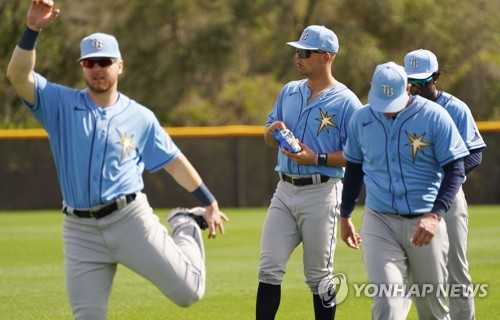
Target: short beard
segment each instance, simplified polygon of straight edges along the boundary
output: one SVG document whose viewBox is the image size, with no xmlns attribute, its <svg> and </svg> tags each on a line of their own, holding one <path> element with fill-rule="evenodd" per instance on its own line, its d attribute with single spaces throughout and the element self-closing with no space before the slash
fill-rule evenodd
<svg viewBox="0 0 500 320">
<path fill-rule="evenodd" d="M 85 79 L 87 86 L 88 87 L 90 91 L 101 94 L 104 93 L 109 92 L 114 86 L 115 82 L 111 83 L 108 81 L 103 84 L 104 85 L 96 86 L 92 85 L 89 81 Z"/>
</svg>

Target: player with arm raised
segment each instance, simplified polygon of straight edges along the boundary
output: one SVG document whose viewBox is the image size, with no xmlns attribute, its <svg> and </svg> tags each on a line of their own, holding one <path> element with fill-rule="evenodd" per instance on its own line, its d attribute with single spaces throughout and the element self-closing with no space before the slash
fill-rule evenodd
<svg viewBox="0 0 500 320">
<path fill-rule="evenodd" d="M 202 298 L 205 290 L 205 258 L 201 229 L 209 227 L 209 238 L 214 238 L 219 231 L 224 234 L 223 221 L 228 219 L 219 209 L 217 201 L 205 185 L 195 169 L 170 138 L 151 111 L 118 91 L 118 78 L 124 66 L 118 44 L 114 36 L 102 33 L 96 33 L 82 39 L 80 62 L 87 88 L 79 90 L 52 83 L 34 71 L 36 58 L 35 45 L 41 31 L 55 20 L 59 13 L 52 0 L 34 0 L 29 8 L 26 28 L 14 51 L 7 70 L 7 77 L 27 107 L 48 133 L 63 198 L 64 221 L 63 225 L 64 263 L 67 291 L 74 319 L 106 319 L 108 301 L 117 265 L 122 264 L 149 280 L 160 289 L 165 296 L 180 306 L 188 306 Z M 174 210 L 168 218 L 172 231 L 172 237 L 154 213 L 143 192 L 143 169 L 153 172 L 164 170 L 170 174 L 178 184 L 195 196 L 203 206 L 199 208 Z"/>
</svg>

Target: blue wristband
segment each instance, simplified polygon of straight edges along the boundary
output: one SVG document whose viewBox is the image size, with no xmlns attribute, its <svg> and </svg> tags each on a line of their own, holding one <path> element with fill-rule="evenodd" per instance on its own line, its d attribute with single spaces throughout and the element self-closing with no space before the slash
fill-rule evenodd
<svg viewBox="0 0 500 320">
<path fill-rule="evenodd" d="M 36 31 L 33 30 L 28 27 L 26 27 L 18 43 L 18 46 L 22 49 L 27 50 L 29 51 L 34 50 L 40 32 Z"/>
<path fill-rule="evenodd" d="M 211 193 L 203 182 L 202 183 L 196 190 L 195 189 L 192 193 L 203 206 L 207 206 L 213 203 L 215 199 L 215 198 Z"/>
</svg>

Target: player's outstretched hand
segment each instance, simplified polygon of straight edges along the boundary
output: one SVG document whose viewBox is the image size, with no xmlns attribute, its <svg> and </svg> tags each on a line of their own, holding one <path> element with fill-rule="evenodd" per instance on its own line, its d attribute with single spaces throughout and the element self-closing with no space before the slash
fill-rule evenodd
<svg viewBox="0 0 500 320">
<path fill-rule="evenodd" d="M 215 238 L 218 229 L 221 235 L 225 233 L 223 223 L 224 220 L 226 222 L 230 220 L 224 213 L 220 211 L 217 201 L 214 201 L 212 204 L 206 207 L 206 212 L 204 217 L 209 227 L 209 233 L 208 238 Z"/>
<path fill-rule="evenodd" d="M 412 238 L 412 242 L 415 246 L 420 247 L 430 244 L 438 230 L 440 221 L 441 219 L 435 213 L 430 213 L 421 218 L 416 227 L 415 233 Z"/>
<path fill-rule="evenodd" d="M 342 217 L 340 218 L 341 236 L 342 240 L 346 243 L 348 247 L 355 249 L 359 249 L 359 245 L 361 244 L 362 240 L 359 234 L 355 231 L 355 227 L 351 219 L 352 218 L 347 218 Z"/>
<path fill-rule="evenodd" d="M 27 14 L 27 26 L 31 29 L 35 31 L 41 31 L 45 27 L 52 23 L 57 17 L 59 15 L 60 9 L 54 9 L 54 0 L 33 0 Z"/>
</svg>

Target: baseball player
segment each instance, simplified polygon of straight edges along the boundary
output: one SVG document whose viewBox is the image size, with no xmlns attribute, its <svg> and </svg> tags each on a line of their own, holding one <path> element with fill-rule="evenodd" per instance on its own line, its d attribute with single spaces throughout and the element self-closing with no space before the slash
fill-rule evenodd
<svg viewBox="0 0 500 320">
<path fill-rule="evenodd" d="M 391 62 L 377 66 L 372 78 L 367 107 L 355 112 L 351 120 L 344 155 L 347 161 L 341 211 L 341 238 L 350 248 L 358 248 L 362 240 L 363 258 L 370 284 L 382 286 L 387 285 L 398 286 L 406 290 L 408 284 L 419 287 L 414 299 L 419 319 L 448 319 L 449 315 L 446 305 L 446 295 L 440 293 L 447 283 L 447 269 L 448 235 L 442 217 L 450 207 L 465 177 L 463 159 L 469 153 L 457 129 L 448 113 L 433 102 L 418 96 L 409 96 L 410 87 L 403 67 Z M 408 312 L 408 294 L 411 290 L 377 295 L 373 298 L 372 319 L 405 319 Z M 357 234 L 350 217 L 364 181 L 366 189 L 365 211 L 361 232 Z"/>
<path fill-rule="evenodd" d="M 160 289 L 163 294 L 177 304 L 186 307 L 202 298 L 205 288 L 205 255 L 200 227 L 210 229 L 209 237 L 213 239 L 218 231 L 224 233 L 222 220 L 228 219 L 219 209 L 217 202 L 193 167 L 164 130 L 150 110 L 117 91 L 118 78 L 124 68 L 116 37 L 101 33 L 92 34 L 82 40 L 80 61 L 87 89 L 78 90 L 52 83 L 34 71 L 36 42 L 41 30 L 53 22 L 60 12 L 51 0 L 33 0 L 29 9 L 26 28 L 14 51 L 6 75 L 24 103 L 47 132 L 55 162 L 63 198 L 63 219 L 64 263 L 67 291 L 74 319 L 106 319 L 108 301 L 117 264 L 122 264 L 149 280 Z M 172 231 L 172 238 L 153 212 L 144 193 L 142 174 L 145 168 L 152 172 L 165 169 L 180 186 L 193 193 L 204 207 L 191 210 L 181 209 L 172 211 L 168 218 Z"/>
<path fill-rule="evenodd" d="M 265 129 L 265 143 L 275 148 L 277 144 L 273 137 L 277 131 L 289 129 L 298 140 L 301 151 L 294 153 L 282 148 L 278 150 L 276 170 L 280 178 L 264 222 L 261 243 L 261 254 L 258 277 L 259 282 L 256 305 L 256 319 L 274 319 L 280 304 L 281 285 L 286 269 L 286 264 L 295 248 L 302 242 L 304 255 L 303 259 L 305 280 L 313 295 L 315 319 L 333 319 L 335 315 L 335 304 L 325 302 L 317 291 L 321 281 L 333 273 L 333 258 L 336 241 L 336 230 L 342 187 L 343 167 L 345 163 L 342 153 L 347 133 L 347 127 L 353 111 L 363 106 L 354 93 L 333 77 L 331 67 L 339 47 L 338 39 L 334 32 L 323 26 L 311 25 L 304 30 L 299 40 L 287 44 L 295 48 L 296 67 L 299 73 L 307 79 L 289 82 L 284 86 L 268 119 Z"/>
<path fill-rule="evenodd" d="M 481 164 L 482 152 L 486 145 L 480 134 L 470 110 L 466 104 L 450 94 L 436 89 L 436 84 L 441 74 L 436 56 L 429 50 L 420 49 L 407 53 L 404 59 L 405 69 L 408 76 L 408 81 L 411 85 L 411 94 L 421 96 L 435 102 L 441 106 L 449 113 L 458 129 L 470 153 L 464 160 L 465 173 L 466 175 Z M 475 319 L 474 299 L 472 289 L 472 281 L 468 271 L 468 263 L 466 259 L 468 231 L 468 214 L 467 203 L 462 188 L 460 188 L 450 208 L 444 216 L 447 228 L 450 247 L 448 254 L 448 265 L 449 283 L 453 285 L 462 285 L 462 296 L 458 297 L 451 295 L 448 299 L 451 319 Z"/>
</svg>

